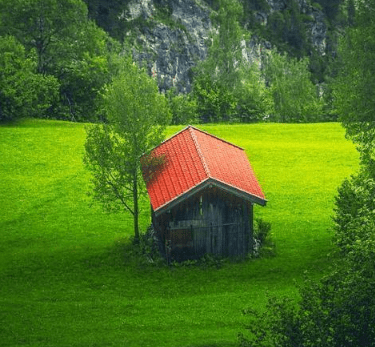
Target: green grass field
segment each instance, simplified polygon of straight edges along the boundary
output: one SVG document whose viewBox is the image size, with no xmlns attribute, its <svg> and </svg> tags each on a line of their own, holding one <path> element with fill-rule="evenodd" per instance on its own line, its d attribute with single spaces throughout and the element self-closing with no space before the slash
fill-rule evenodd
<svg viewBox="0 0 375 347">
<path fill-rule="evenodd" d="M 200 128 L 245 148 L 269 202 L 267 206 L 255 208 L 255 217 L 260 217 L 272 223 L 272 238 L 276 245 L 277 256 L 238 263 L 226 263 L 221 269 L 196 267 L 186 268 L 141 266 L 124 250 L 132 231 L 130 215 L 108 215 L 97 205 L 93 205 L 87 196 L 89 175 L 82 165 L 83 146 L 85 135 L 84 125 L 54 121 L 26 120 L 16 125 L 0 127 L 0 346 L 236 346 L 236 338 L 246 320 L 240 310 L 249 307 L 263 309 L 268 295 L 286 295 L 298 297 L 294 282 L 301 282 L 305 271 L 313 277 L 319 277 L 330 267 L 328 255 L 332 250 L 331 218 L 336 189 L 343 179 L 358 169 L 358 156 L 353 145 L 344 138 L 344 131 L 339 124 L 312 124 L 296 125 L 274 124 L 236 125 L 205 125 Z M 144 230 L 150 220 L 147 204 L 140 219 Z M 182 128 L 174 126 L 168 129 L 168 137 Z"/>
</svg>

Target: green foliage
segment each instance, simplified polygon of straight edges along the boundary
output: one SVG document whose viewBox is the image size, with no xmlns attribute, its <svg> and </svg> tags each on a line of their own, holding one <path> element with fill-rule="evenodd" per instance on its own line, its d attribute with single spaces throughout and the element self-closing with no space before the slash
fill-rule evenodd
<svg viewBox="0 0 375 347">
<path fill-rule="evenodd" d="M 213 14 L 212 19 L 219 27 L 219 33 L 213 36 L 212 45 L 209 49 L 209 54 L 206 60 L 199 63 L 195 70 L 193 89 L 193 96 L 196 101 L 198 113 L 201 121 L 206 122 L 230 121 L 253 122 L 258 121 L 265 117 L 271 108 L 271 100 L 258 66 L 247 61 L 242 53 L 245 35 L 239 24 L 243 11 L 241 4 L 237 1 L 221 0 L 219 10 Z"/>
<path fill-rule="evenodd" d="M 267 311 L 263 313 L 248 311 L 252 319 L 248 327 L 250 335 L 239 334 L 239 341 L 242 346 L 315 346 L 345 347 L 354 346 L 375 347 L 375 298 L 373 294 L 375 289 L 375 221 L 374 140 L 373 111 L 374 111 L 371 62 L 374 62 L 374 29 L 373 18 L 375 6 L 374 1 L 359 2 L 359 15 L 356 19 L 357 27 L 348 29 L 347 36 L 343 39 L 341 53 L 343 68 L 335 87 L 336 104 L 348 134 L 359 147 L 362 164 L 360 173 L 344 181 L 337 192 L 335 214 L 335 235 L 334 240 L 340 252 L 332 270 L 319 281 L 309 281 L 300 288 L 300 299 L 297 303 L 287 299 L 269 300 Z"/>
<path fill-rule="evenodd" d="M 338 191 L 338 195 L 336 198 L 336 204 L 334 222 L 335 220 L 335 242 L 341 251 L 345 254 L 351 252 L 358 242 L 367 240 L 374 233 L 375 227 L 374 223 L 375 219 L 374 213 L 375 209 L 375 180 L 363 169 L 359 174 L 348 179 L 344 180 Z"/>
<path fill-rule="evenodd" d="M 256 0 L 248 1 L 244 0 L 242 1 L 245 13 L 249 13 L 248 12 L 253 10 L 260 11 L 268 12 L 270 10 L 270 6 L 266 0 Z"/>
<path fill-rule="evenodd" d="M 36 72 L 40 75 L 38 83 L 44 84 L 42 90 L 39 94 L 39 106 L 40 112 L 32 112 L 27 104 L 23 105 L 23 112 L 31 116 L 60 118 L 79 121 L 86 120 L 96 120 L 102 116 L 97 111 L 102 101 L 101 97 L 104 85 L 109 82 L 113 74 L 110 64 L 111 54 L 119 52 L 119 48 L 114 41 L 110 40 L 106 33 L 88 20 L 86 5 L 80 0 L 69 0 L 65 1 L 49 0 L 16 0 L 12 2 L 0 0 L 0 5 L 2 9 L 0 16 L 0 35 L 7 33 L 15 36 L 25 47 L 27 55 L 35 57 L 36 65 Z M 50 105 L 47 115 L 42 112 L 46 104 Z M 53 95 L 43 99 L 42 95 Z M 59 88 L 59 98 L 55 91 Z"/>
<path fill-rule="evenodd" d="M 241 41 L 243 38 L 243 33 L 239 25 L 238 20 L 242 12 L 242 8 L 238 1 L 221 0 L 219 8 L 217 12 L 213 12 L 212 21 L 219 26 L 219 33 L 213 37 L 212 45 L 209 49 L 209 54 L 205 61 L 201 62 L 196 68 L 193 89 L 193 94 L 197 103 L 198 113 L 202 122 L 213 121 L 228 121 L 234 116 L 237 102 L 234 92 L 234 87 L 240 84 L 240 71 L 237 65 L 241 66 L 243 61 L 241 45 Z"/>
<path fill-rule="evenodd" d="M 195 77 L 193 89 L 193 93 L 197 106 L 197 111 L 201 122 L 213 122 L 228 121 L 235 115 L 236 101 L 234 94 L 219 80 L 214 78 L 209 74 L 203 72 Z"/>
<path fill-rule="evenodd" d="M 312 2 L 312 6 L 314 9 L 322 11 L 323 9 L 322 5 L 320 3 L 316 2 Z"/>
<path fill-rule="evenodd" d="M 170 120 L 170 115 L 164 95 L 159 94 L 156 82 L 143 71 L 129 58 L 125 58 L 121 70 L 108 87 L 105 96 L 105 108 L 108 124 L 91 125 L 87 130 L 87 137 L 85 146 L 86 152 L 84 160 L 87 167 L 92 174 L 93 197 L 102 203 L 107 210 L 119 210 L 123 208 L 134 216 L 134 226 L 135 240 L 139 239 L 138 217 L 139 213 L 139 198 L 145 194 L 145 189 L 141 174 L 141 156 L 160 143 L 164 138 L 164 131 Z"/>
<path fill-rule="evenodd" d="M 342 39 L 340 43 L 340 56 L 341 68 L 340 73 L 334 85 L 334 92 L 335 106 L 337 110 L 341 121 L 346 129 L 348 137 L 356 143 L 361 154 L 361 159 L 371 172 L 375 172 L 374 165 L 375 151 L 375 131 L 374 122 L 375 100 L 375 83 L 373 77 L 375 73 L 375 25 L 373 20 L 375 13 L 375 1 L 371 1 L 359 2 L 356 17 L 356 26 L 348 28 L 346 34 Z"/>
<path fill-rule="evenodd" d="M 268 236 L 271 229 L 271 223 L 265 221 L 261 218 L 257 218 L 255 219 L 254 228 L 254 238 L 255 238 L 260 241 L 261 245 L 262 244 L 266 241 L 267 237 Z"/>
<path fill-rule="evenodd" d="M 149 226 L 145 232 L 139 234 L 139 239 L 135 241 L 134 237 L 131 237 L 131 242 L 127 246 L 127 254 L 134 256 L 136 263 L 141 266 L 147 266 L 161 268 L 165 267 L 167 265 L 165 260 L 162 256 L 158 248 L 157 241 L 154 234 L 154 230 L 152 226 Z"/>
<path fill-rule="evenodd" d="M 266 87 L 264 77 L 261 72 L 258 65 L 255 63 L 244 64 L 241 73 L 241 81 L 234 91 L 234 95 L 237 101 L 236 112 L 236 119 L 242 122 L 256 122 L 264 120 L 272 111 L 274 106 L 272 96 L 269 88 Z"/>
<path fill-rule="evenodd" d="M 270 14 L 267 22 L 265 36 L 273 43 L 283 51 L 285 51 L 294 56 L 299 58 L 305 56 L 307 50 L 309 46 L 306 34 L 307 31 L 306 22 L 310 21 L 310 18 L 300 13 L 298 2 L 294 0 L 288 0 L 286 6 L 288 7 L 283 11 L 275 11 Z"/>
<path fill-rule="evenodd" d="M 276 299 L 270 299 L 266 311 L 262 313 L 249 309 L 244 311 L 250 318 L 247 327 L 250 335 L 239 334 L 240 345 L 244 347 L 266 346 L 289 347 L 313 347 L 320 346 L 325 347 L 374 346 L 375 336 L 374 324 L 375 320 L 375 302 L 373 292 L 375 288 L 374 257 L 374 239 L 364 244 L 358 246 L 355 252 L 357 256 L 362 255 L 364 251 L 366 256 L 355 257 L 344 260 L 342 265 L 318 282 L 306 281 L 300 290 L 301 299 L 297 306 L 292 300 L 286 298 Z M 358 260 L 366 266 L 357 265 Z"/>
<path fill-rule="evenodd" d="M 202 72 L 194 79 L 193 96 L 196 101 L 198 114 L 202 122 L 211 122 L 232 121 L 249 123 L 263 120 L 273 109 L 273 102 L 272 97 L 265 85 L 263 78 L 260 73 L 259 69 L 255 64 L 249 65 L 243 67 L 237 85 L 232 89 L 220 78 L 213 78 L 210 74 Z"/>
<path fill-rule="evenodd" d="M 62 1 L 52 0 L 15 0 L 10 2 L 6 0 L 1 0 L 0 5 L 2 9 L 0 18 L 3 25 L 1 31 L 14 35 L 28 50 L 35 49 L 38 60 L 38 73 L 50 73 L 53 68 L 54 63 L 61 55 L 65 55 L 69 45 L 73 43 L 79 34 L 87 17 L 87 8 L 81 0 L 66 0 Z"/>
<path fill-rule="evenodd" d="M 216 255 L 210 254 L 207 253 L 198 259 L 188 260 L 183 261 L 181 262 L 173 261 L 168 265 L 172 268 L 190 268 L 197 267 L 201 269 L 205 269 L 206 270 L 216 268 L 214 269 L 219 269 L 223 267 L 224 264 L 229 262 L 229 258 L 224 258 Z"/>
<path fill-rule="evenodd" d="M 0 121 L 9 120 L 13 120 L 20 117 L 45 115 L 52 104 L 57 100 L 57 96 L 59 85 L 56 79 L 52 76 L 44 76 L 36 74 L 36 66 L 35 62 L 32 58 L 28 57 L 23 46 L 12 36 L 0 37 Z"/>
<path fill-rule="evenodd" d="M 271 92 L 273 96 L 274 106 L 274 111 L 271 120 L 281 122 L 312 122 L 320 120 L 323 103 L 318 94 L 316 88 L 312 83 L 310 79 L 310 73 L 308 69 L 308 62 L 307 58 L 299 60 L 293 58 L 289 58 L 285 55 L 281 55 L 273 51 L 268 57 L 266 68 L 266 78 L 270 85 Z"/>
<path fill-rule="evenodd" d="M 249 241 L 253 244 L 251 244 L 252 253 L 248 256 L 251 258 L 256 257 L 254 258 L 267 257 L 272 257 L 276 255 L 276 246 L 271 237 L 270 233 L 271 227 L 271 223 L 265 221 L 261 218 L 255 218 L 254 223 L 253 240 Z"/>
<path fill-rule="evenodd" d="M 354 26 L 355 24 L 355 11 L 356 13 L 355 7 L 354 0 L 348 0 L 346 6 L 347 6 L 346 11 L 347 9 L 348 25 L 350 26 Z"/>
<path fill-rule="evenodd" d="M 239 20 L 242 15 L 243 11 L 242 7 L 237 0 L 220 0 L 220 7 L 218 11 L 211 14 L 211 19 L 214 24 L 219 25 L 218 34 L 213 37 L 212 45 L 209 49 L 209 55 L 208 59 L 212 69 L 211 73 L 216 75 L 220 74 L 220 79 L 230 90 L 238 83 L 239 75 L 239 70 L 236 66 L 241 66 L 244 59 L 242 53 L 242 46 L 241 42 L 244 38 L 244 33 L 239 24 Z"/>
<path fill-rule="evenodd" d="M 276 10 L 270 11 L 270 7 L 266 1 L 261 0 L 251 1 L 252 2 L 244 1 L 245 15 L 244 23 L 252 32 L 270 42 L 282 52 L 284 52 L 294 57 L 301 58 L 309 55 L 314 49 L 311 43 L 311 37 L 309 34 L 310 23 L 314 20 L 310 15 L 306 15 L 301 11 L 299 2 L 295 0 L 284 1 L 284 6 L 282 10 Z M 266 22 L 260 22 L 259 12 L 268 14 Z"/>
<path fill-rule="evenodd" d="M 168 104 L 172 114 L 172 124 L 192 124 L 198 122 L 197 111 L 197 104 L 196 99 L 194 99 L 188 94 L 177 94 L 175 88 L 171 88 L 166 95 L 167 96 Z"/>
<path fill-rule="evenodd" d="M 333 22 L 336 18 L 336 17 L 339 13 L 339 6 L 341 1 L 339 0 L 315 0 L 322 8 L 327 17 L 330 22 Z"/>
<path fill-rule="evenodd" d="M 375 183 L 363 171 L 361 174 L 345 181 L 339 189 L 339 195 L 336 200 L 335 233 L 335 241 L 341 251 L 339 259 L 329 273 L 319 281 L 306 280 L 299 290 L 301 299 L 297 303 L 287 298 L 269 299 L 266 311 L 262 313 L 252 310 L 243 311 L 249 316 L 249 321 L 246 327 L 250 334 L 239 334 L 239 341 L 241 346 L 313 347 L 318 346 L 327 347 L 356 346 L 375 347 L 375 300 L 373 295 L 375 288 L 375 228 L 374 201 Z"/>
<path fill-rule="evenodd" d="M 175 21 L 172 16 L 173 9 L 172 0 L 154 0 L 155 8 L 154 6 L 155 13 L 154 11 L 153 19 L 157 22 L 163 23 L 164 24 L 173 29 L 178 29 L 182 30 L 189 35 L 186 28 L 182 23 L 181 21 Z"/>
<path fill-rule="evenodd" d="M 77 121 L 91 120 L 95 121 L 103 117 L 101 106 L 104 103 L 102 98 L 105 88 L 105 84 L 110 82 L 112 77 L 117 73 L 119 62 L 117 56 L 119 53 L 119 45 L 108 37 L 106 33 L 92 22 L 87 22 L 76 41 L 69 47 L 72 49 L 57 61 L 53 73 L 58 77 L 61 82 L 60 95 L 61 93 L 62 104 L 59 110 L 60 118 L 66 118 Z"/>
</svg>

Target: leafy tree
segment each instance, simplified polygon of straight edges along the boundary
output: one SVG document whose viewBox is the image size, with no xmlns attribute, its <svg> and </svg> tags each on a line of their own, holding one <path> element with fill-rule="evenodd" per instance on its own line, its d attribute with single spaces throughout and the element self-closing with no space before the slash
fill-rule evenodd
<svg viewBox="0 0 375 347">
<path fill-rule="evenodd" d="M 212 122 L 227 121 L 235 116 L 236 100 L 232 91 L 227 88 L 220 80 L 215 78 L 210 74 L 202 71 L 195 77 L 193 89 L 193 94 L 197 104 L 197 110 L 201 121 L 206 122 Z"/>
<path fill-rule="evenodd" d="M 108 36 L 103 30 L 98 28 L 94 23 L 88 20 L 86 5 L 80 0 L 15 0 L 11 2 L 4 0 L 0 0 L 1 11 L 0 18 L 1 22 L 0 33 L 9 33 L 15 36 L 25 47 L 28 55 L 35 55 L 37 60 L 37 72 L 49 79 L 53 77 L 59 80 L 60 90 L 60 96 L 50 110 L 55 118 L 75 120 L 94 120 L 98 118 L 97 111 L 101 102 L 101 96 L 104 85 L 110 81 L 111 75 L 109 59 L 112 51 L 119 53 L 119 47 Z"/>
<path fill-rule="evenodd" d="M 212 69 L 212 73 L 216 76 L 220 75 L 220 81 L 230 89 L 232 89 L 237 85 L 239 78 L 239 71 L 238 67 L 241 66 L 244 59 L 242 52 L 243 47 L 241 42 L 244 40 L 244 34 L 238 22 L 243 13 L 242 5 L 236 0 L 220 0 L 220 7 L 218 11 L 213 13 L 212 17 L 212 21 L 218 25 L 218 35 L 214 36 L 208 59 L 208 63 Z"/>
<path fill-rule="evenodd" d="M 175 88 L 171 88 L 167 93 L 168 104 L 172 114 L 172 124 L 184 124 L 195 123 L 198 121 L 197 116 L 197 107 L 196 100 L 191 98 L 190 95 L 178 94 L 177 96 Z"/>
<path fill-rule="evenodd" d="M 238 120 L 242 122 L 254 122 L 264 120 L 272 111 L 274 106 L 272 96 L 269 89 L 266 86 L 264 77 L 256 63 L 250 64 L 244 64 L 241 71 L 242 73 L 241 83 L 235 88 L 235 96 L 237 99 L 237 104 L 236 111 Z"/>
<path fill-rule="evenodd" d="M 195 77 L 193 87 L 193 93 L 197 103 L 198 111 L 203 121 L 212 121 L 229 120 L 235 114 L 236 102 L 234 95 L 234 89 L 239 83 L 240 72 L 238 67 L 243 63 L 241 40 L 243 39 L 243 33 L 238 22 L 238 20 L 242 14 L 242 7 L 238 1 L 220 0 L 218 12 L 213 12 L 212 18 L 213 22 L 219 27 L 218 34 L 213 36 L 207 59 L 199 64 L 195 70 Z"/>
<path fill-rule="evenodd" d="M 66 0 L 62 1 L 52 0 L 0 0 L 2 31 L 14 35 L 28 50 L 35 49 L 38 59 L 38 72 L 45 74 L 51 72 L 51 66 L 55 60 L 64 55 L 69 46 L 75 39 L 87 17 L 87 10 L 85 4 L 80 0 Z"/>
<path fill-rule="evenodd" d="M 0 37 L 0 121 L 9 120 L 13 120 L 17 118 L 29 116 L 44 115 L 57 98 L 59 85 L 56 79 L 51 76 L 44 76 L 36 74 L 36 63 L 31 57 L 27 57 L 24 47 L 12 36 Z"/>
<path fill-rule="evenodd" d="M 322 110 L 322 101 L 318 96 L 316 88 L 310 80 L 310 73 L 308 69 L 308 62 L 307 58 L 299 60 L 293 58 L 289 58 L 285 55 L 281 55 L 273 51 L 268 57 L 266 69 L 266 78 L 269 83 L 274 102 L 274 107 L 273 120 L 280 122 L 310 122 L 319 120 Z"/>
<path fill-rule="evenodd" d="M 86 150 L 84 160 L 85 164 L 92 174 L 93 198 L 103 203 L 107 210 L 118 210 L 123 209 L 133 214 L 135 240 L 139 240 L 139 199 L 145 192 L 143 181 L 141 177 L 141 159 L 142 155 L 161 142 L 164 138 L 164 131 L 170 120 L 170 115 L 164 95 L 159 94 L 156 82 L 148 76 L 146 72 L 133 63 L 130 58 L 126 58 L 119 73 L 108 87 L 105 97 L 106 102 L 105 107 L 108 124 L 91 125 L 87 130 L 87 137 L 85 145 Z"/>
<path fill-rule="evenodd" d="M 199 64 L 195 70 L 195 76 L 193 86 L 193 95 L 196 100 L 198 113 L 202 121 L 226 121 L 230 120 L 255 121 L 263 118 L 268 110 L 265 84 L 257 66 L 249 62 L 244 52 L 245 46 L 245 35 L 239 24 L 239 20 L 243 14 L 242 5 L 237 1 L 219 0 L 219 10 L 212 15 L 212 20 L 218 27 L 218 34 L 213 36 L 207 59 Z"/>
<path fill-rule="evenodd" d="M 375 181 L 367 171 L 362 169 L 360 173 L 345 180 L 340 187 L 336 199 L 335 218 L 334 216 L 335 226 L 335 242 L 343 254 L 350 253 L 356 241 L 366 239 L 370 236 L 366 234 L 369 230 L 373 233 L 371 229 L 364 227 L 374 222 L 373 210 L 375 212 Z M 360 229 L 361 224 L 364 228 Z"/>
<path fill-rule="evenodd" d="M 103 28 L 110 35 L 121 42 L 123 41 L 129 24 L 121 18 L 119 18 L 119 14 L 123 13 L 125 11 L 130 0 L 84 0 L 87 5 L 89 13 L 89 17 L 95 21 L 99 27 Z"/>
<path fill-rule="evenodd" d="M 53 69 L 53 73 L 61 82 L 61 87 L 60 91 L 62 103 L 58 111 L 63 117 L 78 121 L 87 120 L 95 120 L 103 116 L 100 112 L 101 108 L 103 91 L 106 83 L 109 83 L 112 77 L 117 71 L 117 59 L 114 57 L 119 54 L 120 49 L 120 45 L 108 37 L 106 33 L 89 20 L 83 27 L 82 31 L 77 36 L 77 40 L 70 45 L 70 50 L 56 62 Z"/>
<path fill-rule="evenodd" d="M 329 21 L 334 21 L 339 12 L 339 6 L 341 2 L 340 0 L 316 0 L 317 3 L 321 5 Z"/>
<path fill-rule="evenodd" d="M 341 71 L 334 85 L 334 96 L 336 109 L 345 128 L 347 136 L 356 143 L 361 154 L 362 163 L 366 164 L 373 176 L 375 173 L 375 154 L 374 150 L 375 142 L 375 81 L 373 77 L 375 73 L 375 24 L 373 20 L 375 13 L 375 1 L 371 0 L 358 2 L 356 12 L 355 25 L 347 30 L 345 35 L 342 39 L 340 45 L 339 56 L 341 63 Z"/>
<path fill-rule="evenodd" d="M 280 48 L 284 50 L 296 57 L 300 57 L 305 55 L 305 51 L 307 47 L 306 29 L 300 10 L 298 2 L 295 0 L 286 0 L 286 9 L 283 11 L 275 11 L 270 14 L 266 27 L 267 29 L 266 36 Z"/>
</svg>

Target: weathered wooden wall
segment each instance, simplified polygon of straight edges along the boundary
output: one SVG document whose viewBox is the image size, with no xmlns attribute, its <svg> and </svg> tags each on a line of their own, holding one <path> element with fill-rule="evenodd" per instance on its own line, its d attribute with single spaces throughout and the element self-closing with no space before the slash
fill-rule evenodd
<svg viewBox="0 0 375 347">
<path fill-rule="evenodd" d="M 182 260 L 201 256 L 206 253 L 229 256 L 245 255 L 249 250 L 249 246 L 252 233 L 252 207 L 251 203 L 232 195 L 223 192 L 214 186 L 205 190 L 189 198 L 169 211 L 156 218 L 153 218 L 154 227 L 158 231 L 163 243 L 166 243 L 170 239 L 170 250 L 173 256 L 178 260 Z"/>
</svg>

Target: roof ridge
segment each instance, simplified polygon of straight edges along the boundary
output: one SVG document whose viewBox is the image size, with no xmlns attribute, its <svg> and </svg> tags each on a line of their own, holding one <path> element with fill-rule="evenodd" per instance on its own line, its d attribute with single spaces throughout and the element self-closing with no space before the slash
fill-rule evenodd
<svg viewBox="0 0 375 347">
<path fill-rule="evenodd" d="M 198 141 L 196 137 L 196 136 L 192 130 L 193 129 L 197 129 L 189 125 L 187 128 L 188 128 L 192 138 L 198 154 L 201 160 L 201 162 L 205 171 L 206 175 L 211 178 L 211 174 L 208 166 L 200 148 Z"/>
<path fill-rule="evenodd" d="M 194 126 L 190 125 L 188 125 L 184 130 L 188 128 L 191 128 L 200 132 L 204 134 L 214 138 L 220 141 L 230 145 L 234 147 L 238 148 L 244 151 L 244 148 L 237 145 L 221 138 L 205 131 L 198 128 Z"/>
<path fill-rule="evenodd" d="M 190 125 L 188 125 L 179 131 L 168 138 L 164 140 L 159 144 L 155 146 L 143 154 L 142 156 L 146 154 L 147 153 L 151 153 L 151 152 L 165 144 L 167 142 L 168 142 L 175 137 L 181 133 L 189 129 Z"/>
<path fill-rule="evenodd" d="M 187 130 L 192 129 L 193 129 L 211 137 L 212 137 L 220 141 L 228 144 L 232 146 L 240 149 L 244 151 L 244 148 L 225 140 L 207 132 L 196 127 L 191 125 L 187 125 L 187 126 L 183 128 L 179 131 L 168 138 L 164 140 L 158 145 L 155 146 L 149 150 L 144 153 L 143 155 L 147 153 L 151 153 L 152 151 L 168 142 L 172 139 L 177 136 L 181 133 Z M 195 143 L 197 146 L 198 144 L 197 140 L 195 135 L 193 139 Z M 199 154 L 201 154 L 200 149 L 199 150 Z"/>
</svg>

